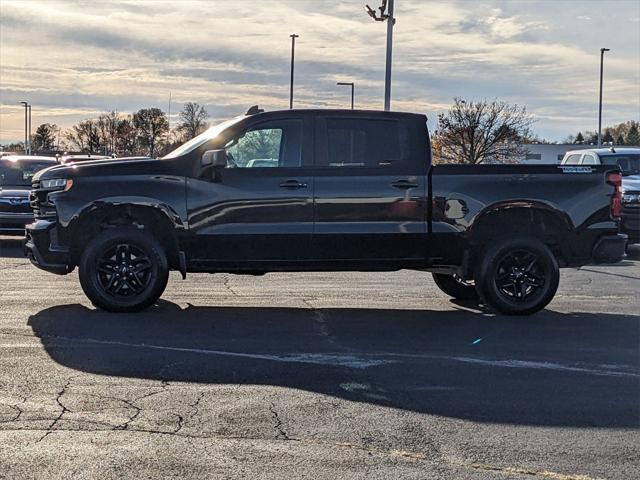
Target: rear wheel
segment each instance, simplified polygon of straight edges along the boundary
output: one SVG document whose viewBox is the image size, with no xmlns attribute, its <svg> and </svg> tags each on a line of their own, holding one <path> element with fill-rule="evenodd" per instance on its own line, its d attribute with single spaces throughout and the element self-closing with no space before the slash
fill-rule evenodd
<svg viewBox="0 0 640 480">
<path fill-rule="evenodd" d="M 538 240 L 531 238 L 516 238 L 504 240 L 488 248 L 481 258 L 475 273 L 476 290 L 485 304 L 501 313 L 509 315 L 528 315 L 543 309 L 553 298 L 557 290 L 559 281 L 559 268 L 555 257 L 548 247 Z"/>
<path fill-rule="evenodd" d="M 473 281 L 468 281 L 455 274 L 453 275 L 434 273 L 432 275 L 435 283 L 439 288 L 442 291 L 453 298 L 463 300 L 478 300 L 478 295 Z"/>
<path fill-rule="evenodd" d="M 168 278 L 168 264 L 166 255 L 158 241 L 148 233 L 139 230 L 126 228 L 109 230 L 104 231 L 89 242 L 82 255 L 79 264 L 79 279 L 84 292 L 94 305 L 105 310 L 115 312 L 130 312 L 142 310 L 155 302 L 164 291 Z"/>
</svg>

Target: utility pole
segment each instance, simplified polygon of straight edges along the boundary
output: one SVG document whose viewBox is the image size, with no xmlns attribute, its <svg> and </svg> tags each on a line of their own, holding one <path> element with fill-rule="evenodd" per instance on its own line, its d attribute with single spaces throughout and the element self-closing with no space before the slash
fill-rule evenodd
<svg viewBox="0 0 640 480">
<path fill-rule="evenodd" d="M 29 154 L 28 153 L 28 102 L 24 101 L 21 101 L 20 104 L 24 105 L 25 111 L 25 120 L 24 141 L 24 147 L 25 155 Z"/>
<path fill-rule="evenodd" d="M 393 28 L 395 23 L 394 12 L 394 0 L 382 0 L 382 4 L 379 8 L 380 14 L 376 14 L 375 10 L 368 5 L 365 7 L 369 15 L 376 21 L 387 21 L 386 62 L 385 83 L 384 111 L 390 111 L 391 93 L 392 54 L 393 38 Z"/>
<path fill-rule="evenodd" d="M 354 107 L 354 82 L 338 82 L 337 85 L 346 86 L 350 86 L 351 88 L 351 108 L 353 111 Z"/>
<path fill-rule="evenodd" d="M 31 115 L 31 110 L 32 106 L 30 103 L 28 106 L 28 118 L 29 116 L 28 125 L 28 133 L 29 155 L 32 155 L 32 142 Z"/>
<path fill-rule="evenodd" d="M 293 110 L 293 97 L 294 75 L 294 70 L 295 48 L 295 39 L 300 36 L 296 34 L 291 34 L 290 36 L 292 40 L 291 49 L 291 58 L 290 81 L 290 97 L 289 108 Z"/>
<path fill-rule="evenodd" d="M 170 134 L 171 126 L 171 105 L 172 97 L 172 93 L 170 90 L 169 95 L 168 114 L 168 128 Z"/>
<path fill-rule="evenodd" d="M 602 107 L 603 85 L 603 61 L 605 52 L 611 50 L 608 48 L 601 48 L 600 51 L 601 55 L 600 56 L 600 78 L 599 101 L 599 107 L 598 130 L 598 148 L 600 148 L 602 144 L 601 126 L 602 122 Z"/>
</svg>

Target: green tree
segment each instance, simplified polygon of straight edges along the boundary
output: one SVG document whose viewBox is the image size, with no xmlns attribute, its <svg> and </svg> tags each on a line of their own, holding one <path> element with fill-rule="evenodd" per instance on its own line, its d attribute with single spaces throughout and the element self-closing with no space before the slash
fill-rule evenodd
<svg viewBox="0 0 640 480">
<path fill-rule="evenodd" d="M 638 122 L 634 122 L 630 127 L 626 136 L 625 142 L 627 145 L 640 146 L 640 135 L 638 127 Z"/>
<path fill-rule="evenodd" d="M 158 150 L 164 137 L 168 131 L 169 127 L 167 118 L 165 113 L 158 108 L 149 108 L 140 110 L 133 115 L 133 124 L 137 131 L 137 135 L 139 143 L 146 151 L 150 157 L 154 157 Z"/>
<path fill-rule="evenodd" d="M 585 140 L 583 135 L 582 132 L 578 132 L 578 133 L 575 138 L 574 141 L 575 144 L 583 144 Z"/>
<path fill-rule="evenodd" d="M 624 138 L 620 133 L 617 138 L 615 142 L 616 145 L 624 145 Z"/>
<path fill-rule="evenodd" d="M 443 163 L 458 163 L 475 164 L 484 161 L 512 162 L 523 159 L 527 149 L 523 146 L 523 139 L 530 138 L 530 127 L 533 122 L 531 115 L 527 113 L 526 108 L 501 101 L 468 101 L 455 97 L 453 106 L 447 113 L 439 115 L 437 130 L 434 134 L 439 150 L 440 158 L 436 160 Z"/>
<path fill-rule="evenodd" d="M 611 133 L 610 129 L 606 129 L 605 132 L 605 133 L 602 139 L 602 143 L 607 144 L 613 143 L 614 139 Z"/>
<path fill-rule="evenodd" d="M 33 146 L 33 150 L 38 151 L 49 151 L 55 149 L 55 143 L 57 127 L 54 124 L 44 123 L 37 127 L 34 135 L 32 140 Z"/>
</svg>

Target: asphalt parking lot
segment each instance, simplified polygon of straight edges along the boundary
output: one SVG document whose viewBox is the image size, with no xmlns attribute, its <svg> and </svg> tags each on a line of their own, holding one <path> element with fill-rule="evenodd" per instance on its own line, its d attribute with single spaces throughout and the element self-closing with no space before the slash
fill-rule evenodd
<svg viewBox="0 0 640 480">
<path fill-rule="evenodd" d="M 0 236 L 0 478 L 290 478 L 331 479 L 468 478 L 631 479 L 640 472 L 640 248 L 632 248 L 629 259 L 619 264 L 564 270 L 558 295 L 546 311 L 524 319 L 495 316 L 469 304 L 455 303 L 439 292 L 426 272 L 269 274 L 263 277 L 193 274 L 184 281 L 174 274 L 160 304 L 141 314 L 114 315 L 93 309 L 80 290 L 76 273 L 61 277 L 38 271 L 21 256 L 20 241 Z"/>
</svg>

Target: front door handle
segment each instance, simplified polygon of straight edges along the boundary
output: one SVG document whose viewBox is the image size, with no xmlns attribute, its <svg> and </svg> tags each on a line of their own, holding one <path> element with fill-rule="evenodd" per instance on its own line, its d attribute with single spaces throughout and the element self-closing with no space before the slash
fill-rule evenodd
<svg viewBox="0 0 640 480">
<path fill-rule="evenodd" d="M 296 180 L 288 180 L 280 184 L 280 187 L 283 188 L 297 189 L 302 188 L 307 188 L 307 184 L 305 183 L 300 182 Z"/>
<path fill-rule="evenodd" d="M 392 183 L 391 182 L 391 186 L 395 188 L 404 189 L 417 188 L 419 184 L 411 182 L 407 180 L 399 180 Z"/>
</svg>

